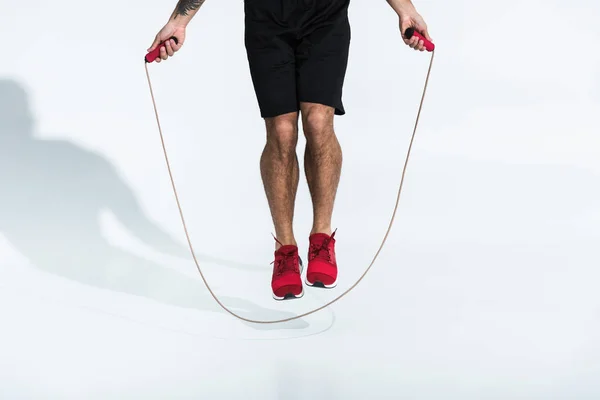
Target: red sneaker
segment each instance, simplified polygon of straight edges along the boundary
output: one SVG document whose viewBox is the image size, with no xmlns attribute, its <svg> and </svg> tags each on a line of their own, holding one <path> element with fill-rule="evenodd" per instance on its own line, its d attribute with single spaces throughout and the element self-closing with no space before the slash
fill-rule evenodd
<svg viewBox="0 0 600 400">
<path fill-rule="evenodd" d="M 301 278 L 302 268 L 302 262 L 298 253 L 298 247 L 293 245 L 282 245 L 279 249 L 275 251 L 275 255 L 274 266 L 271 285 L 274 299 L 279 300 L 284 300 L 288 299 L 299 298 L 303 296 L 303 287 Z"/>
<path fill-rule="evenodd" d="M 338 272 L 335 251 L 335 230 L 331 236 L 323 233 L 317 233 L 310 236 L 309 239 L 310 245 L 308 255 L 308 265 L 305 283 L 310 286 L 325 288 L 334 288 L 337 284 L 337 278 Z"/>
</svg>

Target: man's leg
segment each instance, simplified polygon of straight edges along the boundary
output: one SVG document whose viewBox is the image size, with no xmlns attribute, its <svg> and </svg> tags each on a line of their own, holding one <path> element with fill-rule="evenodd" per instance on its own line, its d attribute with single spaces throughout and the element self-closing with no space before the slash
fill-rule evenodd
<svg viewBox="0 0 600 400">
<path fill-rule="evenodd" d="M 276 241 L 276 249 L 282 245 L 297 245 L 294 235 L 293 226 L 294 207 L 299 179 L 299 168 L 296 150 L 298 138 L 298 113 L 294 112 L 270 118 L 265 118 L 267 137 L 266 143 L 260 161 L 260 169 L 264 187 L 275 229 L 275 234 L 280 243 Z"/>
<path fill-rule="evenodd" d="M 342 97 L 342 91 L 349 53 L 350 27 L 347 15 L 347 2 L 331 2 L 338 6 L 325 24 L 311 31 L 301 42 L 296 53 L 296 61 L 298 65 L 298 91 L 304 131 L 307 141 L 305 157 L 306 174 L 313 202 L 313 225 L 309 236 L 308 265 L 306 279 L 307 285 L 331 288 L 337 285 L 338 269 L 335 248 L 335 233 L 331 231 L 332 214 L 342 166 L 342 152 L 334 131 L 333 123 L 334 115 L 345 115 Z"/>
<path fill-rule="evenodd" d="M 261 175 L 276 233 L 276 239 L 271 286 L 274 299 L 297 298 L 303 296 L 303 287 L 301 277 L 301 263 L 293 230 L 294 206 L 299 177 L 299 171 L 296 149 L 298 137 L 298 116 L 299 108 L 296 88 L 297 80 L 295 49 L 296 41 L 294 33 L 289 31 L 291 24 L 282 20 L 282 9 L 287 9 L 295 5 L 283 7 L 279 2 L 247 1 L 245 5 L 245 42 L 251 75 L 261 114 L 265 121 L 267 133 L 266 143 L 260 161 Z"/>
<path fill-rule="evenodd" d="M 342 150 L 334 132 L 333 121 L 335 111 L 333 107 L 312 103 L 302 102 L 301 107 L 304 133 L 307 141 L 305 153 L 305 170 L 313 205 L 313 225 L 309 236 L 308 267 L 306 277 L 306 283 L 311 286 L 317 286 L 330 288 L 336 286 L 338 273 L 335 251 L 335 240 L 331 227 L 331 223 L 335 199 L 341 173 L 342 161 Z"/>
<path fill-rule="evenodd" d="M 274 298 L 278 300 L 301 297 L 303 293 L 301 277 L 301 263 L 293 230 L 293 224 L 294 208 L 299 178 L 299 169 L 296 148 L 298 137 L 298 112 L 291 112 L 273 117 L 266 117 L 267 139 L 260 161 L 261 174 L 276 233 L 275 256 L 271 285 Z"/>
<path fill-rule="evenodd" d="M 331 223 L 335 199 L 341 173 L 342 163 L 342 150 L 334 131 L 333 121 L 335 108 L 313 103 L 301 103 L 301 108 L 304 133 L 307 141 L 304 158 L 306 176 L 313 204 L 313 223 L 310 235 L 321 232 L 331 236 L 332 230 Z"/>
</svg>

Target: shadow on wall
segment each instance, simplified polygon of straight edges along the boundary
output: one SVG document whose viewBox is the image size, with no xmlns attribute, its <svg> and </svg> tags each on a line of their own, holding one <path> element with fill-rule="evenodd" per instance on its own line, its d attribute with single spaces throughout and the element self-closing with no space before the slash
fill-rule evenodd
<svg viewBox="0 0 600 400">
<path fill-rule="evenodd" d="M 12 245 L 36 267 L 48 272 L 92 286 L 145 297 L 165 304 L 213 312 L 222 312 L 199 280 L 195 280 L 156 263 L 110 245 L 101 234 L 100 212 L 110 210 L 128 230 L 153 249 L 174 256 L 189 259 L 189 249 L 179 244 L 144 214 L 132 191 L 121 178 L 115 168 L 102 156 L 64 140 L 45 140 L 34 137 L 34 119 L 30 110 L 28 94 L 18 82 L 6 79 L 0 81 L 0 231 Z M 249 301 L 234 297 L 221 297 L 224 304 L 241 310 L 242 314 L 250 318 L 263 319 L 287 318 L 293 314 L 263 308 Z M 284 324 L 250 325 L 257 329 L 305 328 L 309 325 L 301 319 Z M 219 261 L 226 266 L 237 268 L 258 268 L 198 255 L 200 261 Z"/>
</svg>

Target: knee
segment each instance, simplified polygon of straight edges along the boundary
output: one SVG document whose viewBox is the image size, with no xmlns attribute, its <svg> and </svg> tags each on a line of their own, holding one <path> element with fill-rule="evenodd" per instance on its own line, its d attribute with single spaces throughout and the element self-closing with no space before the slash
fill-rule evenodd
<svg viewBox="0 0 600 400">
<path fill-rule="evenodd" d="M 295 152 L 298 139 L 298 135 L 297 116 L 285 116 L 280 116 L 272 118 L 266 120 L 267 130 L 267 144 L 276 147 L 279 152 L 286 153 Z"/>
<path fill-rule="evenodd" d="M 328 141 L 334 133 L 333 128 L 333 111 L 327 108 L 313 107 L 305 111 L 303 118 L 303 128 L 305 136 L 308 142 L 315 145 Z"/>
</svg>

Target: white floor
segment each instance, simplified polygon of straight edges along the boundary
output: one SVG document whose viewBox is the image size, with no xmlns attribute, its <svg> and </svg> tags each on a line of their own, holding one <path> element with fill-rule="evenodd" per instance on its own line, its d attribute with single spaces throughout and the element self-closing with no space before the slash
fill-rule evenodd
<svg viewBox="0 0 600 400">
<path fill-rule="evenodd" d="M 600 254 L 600 163 L 599 159 L 600 59 L 594 46 L 600 38 L 597 2 L 524 1 L 503 7 L 473 0 L 456 2 L 414 1 L 427 20 L 438 48 L 432 78 L 397 220 L 387 245 L 370 274 L 352 294 L 329 309 L 293 323 L 265 326 L 241 323 L 219 310 L 205 289 L 188 254 L 164 164 L 142 62 L 144 53 L 176 2 L 102 2 L 94 5 L 62 0 L 51 2 L 0 2 L 0 30 L 4 39 L 0 80 L 0 399 L 474 399 L 600 399 Z M 270 319 L 291 316 L 317 307 L 348 288 L 368 266 L 387 228 L 428 62 L 428 54 L 410 52 L 400 41 L 396 20 L 388 4 L 355 1 L 352 6 L 353 44 L 345 92 L 347 115 L 335 121 L 346 160 L 335 213 L 341 276 L 338 288 L 327 292 L 310 289 L 300 301 L 277 303 L 269 296 L 273 231 L 257 168 L 264 137 L 243 48 L 243 5 L 231 0 L 207 2 L 190 28 L 185 48 L 171 61 L 150 68 L 178 187 L 202 267 L 224 302 L 247 317 Z M 297 229 L 301 250 L 305 254 L 311 213 L 307 187 L 303 181 L 298 198 Z M 28 127 L 24 113 L 30 112 L 36 124 Z"/>
</svg>

